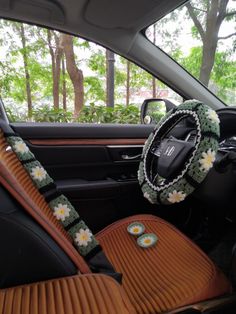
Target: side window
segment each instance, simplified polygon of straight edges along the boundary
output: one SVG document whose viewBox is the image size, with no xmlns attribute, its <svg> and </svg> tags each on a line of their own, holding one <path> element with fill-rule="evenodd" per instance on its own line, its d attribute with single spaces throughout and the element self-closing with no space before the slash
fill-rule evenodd
<svg viewBox="0 0 236 314">
<path fill-rule="evenodd" d="M 0 94 L 4 102 L 10 122 L 69 122 L 92 123 L 140 123 L 140 107 L 144 99 L 160 97 L 169 99 L 175 102 L 181 101 L 179 96 L 161 82 L 136 65 L 100 46 L 82 39 L 51 30 L 12 21 L 0 20 L 0 40 L 1 44 L 0 67 Z"/>
</svg>

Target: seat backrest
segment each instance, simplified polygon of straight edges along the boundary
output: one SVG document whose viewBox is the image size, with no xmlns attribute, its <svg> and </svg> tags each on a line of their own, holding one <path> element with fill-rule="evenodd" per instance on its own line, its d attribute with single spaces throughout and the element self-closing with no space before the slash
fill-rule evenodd
<svg viewBox="0 0 236 314">
<path fill-rule="evenodd" d="M 70 258 L 82 273 L 87 273 L 91 272 L 86 262 L 78 253 L 73 245 L 70 237 L 64 229 L 62 225 L 59 223 L 42 195 L 41 195 L 26 171 L 16 156 L 14 152 L 10 149 L 2 131 L 0 131 L 0 182 L 6 189 L 19 203 L 50 235 Z"/>
<path fill-rule="evenodd" d="M 23 207 L 0 185 L 0 250 L 1 254 L 0 261 L 0 289 L 27 283 L 72 275 L 76 274 L 78 270 L 69 257 L 44 229 L 29 215 L 25 211 Z"/>
</svg>

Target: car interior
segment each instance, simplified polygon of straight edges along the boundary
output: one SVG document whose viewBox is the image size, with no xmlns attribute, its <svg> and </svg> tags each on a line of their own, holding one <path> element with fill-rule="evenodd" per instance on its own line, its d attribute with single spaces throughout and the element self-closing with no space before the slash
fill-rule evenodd
<svg viewBox="0 0 236 314">
<path fill-rule="evenodd" d="M 79 36 L 100 44 L 125 57 L 161 79 L 182 96 L 185 102 L 178 107 L 166 100 L 167 113 L 159 125 L 145 123 L 134 125 L 59 123 L 12 123 L 8 121 L 3 100 L 0 104 L 0 241 L 1 245 L 0 272 L 0 314 L 48 314 L 175 313 L 236 313 L 236 229 L 235 202 L 234 197 L 236 182 L 236 107 L 227 107 L 210 91 L 146 38 L 142 30 L 187 1 L 139 0 L 99 0 L 56 0 L 5 0 L 0 2 L 0 17 L 42 26 Z M 148 240 L 156 243 L 143 242 L 139 243 L 133 230 L 137 227 L 145 228 L 145 233 L 153 235 Z M 144 100 L 141 112 L 141 122 L 145 120 L 148 101 Z"/>
</svg>

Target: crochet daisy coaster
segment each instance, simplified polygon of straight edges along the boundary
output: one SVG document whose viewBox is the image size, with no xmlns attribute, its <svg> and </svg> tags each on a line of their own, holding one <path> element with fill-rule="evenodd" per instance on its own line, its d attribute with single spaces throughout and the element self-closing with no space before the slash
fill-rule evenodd
<svg viewBox="0 0 236 314">
<path fill-rule="evenodd" d="M 144 248 L 148 248 L 152 247 L 157 243 L 158 239 L 158 237 L 154 234 L 152 233 L 142 234 L 137 240 L 137 244 L 141 247 Z"/>
<path fill-rule="evenodd" d="M 144 233 L 145 229 L 145 227 L 142 223 L 136 222 L 134 222 L 130 224 L 127 228 L 128 233 L 135 236 L 139 236 Z"/>
</svg>

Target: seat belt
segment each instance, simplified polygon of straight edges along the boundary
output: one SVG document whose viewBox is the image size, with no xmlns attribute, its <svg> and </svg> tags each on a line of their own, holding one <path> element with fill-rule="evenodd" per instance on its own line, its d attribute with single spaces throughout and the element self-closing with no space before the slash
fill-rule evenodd
<svg viewBox="0 0 236 314">
<path fill-rule="evenodd" d="M 46 202 L 52 211 L 52 213 L 61 224 L 72 240 L 74 246 L 80 255 L 84 258 L 92 272 L 107 274 L 114 278 L 119 282 L 121 282 L 122 275 L 116 272 L 100 246 L 96 238 L 86 224 L 80 217 L 77 211 L 65 195 L 64 195 L 59 192 L 55 183 L 41 164 L 36 158 L 22 138 L 16 134 L 6 122 L 0 120 L 0 127 L 3 132 L 7 142 L 26 171 L 37 189 L 44 198 Z"/>
</svg>

